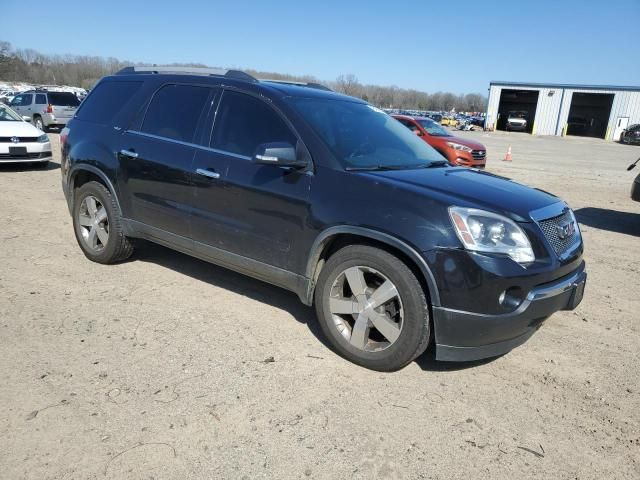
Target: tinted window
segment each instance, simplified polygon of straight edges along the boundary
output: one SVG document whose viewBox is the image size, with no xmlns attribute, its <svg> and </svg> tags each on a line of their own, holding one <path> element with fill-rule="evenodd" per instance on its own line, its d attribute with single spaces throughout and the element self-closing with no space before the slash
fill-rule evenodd
<svg viewBox="0 0 640 480">
<path fill-rule="evenodd" d="M 108 124 L 112 122 L 116 116 L 142 85 L 141 81 L 114 81 L 100 83 L 86 99 L 82 105 L 76 117 L 85 121 L 101 124 Z"/>
<path fill-rule="evenodd" d="M 38 104 L 46 104 L 46 95 L 44 94 L 36 94 L 35 103 Z"/>
<path fill-rule="evenodd" d="M 349 101 L 316 99 L 290 97 L 290 101 L 322 139 L 336 157 L 348 169 L 388 169 L 419 168 L 428 166 L 433 162 L 442 162 L 442 157 L 435 150 L 400 123 L 379 109 L 367 104 Z"/>
<path fill-rule="evenodd" d="M 29 105 L 32 103 L 32 99 L 33 95 L 29 94 L 24 94 L 16 97 L 14 99 L 11 103 L 11 105 L 18 106 L 24 106 Z"/>
<path fill-rule="evenodd" d="M 49 92 L 48 97 L 49 103 L 56 106 L 78 106 L 80 103 L 77 97 L 73 93 L 67 92 Z"/>
<path fill-rule="evenodd" d="M 210 92 L 210 88 L 182 85 L 166 85 L 155 94 L 148 108 L 141 128 L 142 132 L 185 142 L 192 142 L 197 128 L 197 123 Z"/>
<path fill-rule="evenodd" d="M 216 124 L 212 143 L 212 147 L 218 149 L 246 156 L 253 156 L 259 144 L 275 142 L 287 142 L 295 146 L 297 139 L 280 116 L 270 107 L 262 101 L 248 95 L 234 92 L 226 91 L 223 96 L 216 118 Z"/>
</svg>

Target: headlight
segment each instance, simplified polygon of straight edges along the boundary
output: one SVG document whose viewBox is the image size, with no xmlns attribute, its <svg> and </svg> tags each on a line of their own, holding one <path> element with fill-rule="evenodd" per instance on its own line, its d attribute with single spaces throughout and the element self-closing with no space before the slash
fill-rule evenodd
<svg viewBox="0 0 640 480">
<path fill-rule="evenodd" d="M 44 143 L 49 142 L 49 138 L 45 133 L 37 138 L 37 142 L 42 143 Z"/>
<path fill-rule="evenodd" d="M 447 142 L 447 145 L 453 149 L 468 152 L 472 152 L 472 148 L 456 143 L 452 142 Z"/>
<path fill-rule="evenodd" d="M 457 207 L 449 207 L 449 213 L 456 232 L 463 244 L 468 250 L 481 252 L 506 254 L 518 263 L 526 263 L 534 261 L 535 257 L 529 241 L 523 230 L 514 222 L 503 216 L 490 212 L 477 209 Z"/>
</svg>

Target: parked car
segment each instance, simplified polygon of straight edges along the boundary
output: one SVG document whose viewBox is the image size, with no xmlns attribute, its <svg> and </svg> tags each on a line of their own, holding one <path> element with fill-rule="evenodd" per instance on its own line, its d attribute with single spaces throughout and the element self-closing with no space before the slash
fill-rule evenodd
<svg viewBox="0 0 640 480">
<path fill-rule="evenodd" d="M 630 144 L 640 144 L 640 124 L 636 124 L 629 126 L 621 133 L 620 140 L 621 143 Z"/>
<path fill-rule="evenodd" d="M 454 136 L 446 129 L 429 118 L 421 117 L 414 117 L 397 115 L 392 116 L 435 149 L 449 162 L 456 165 L 479 168 L 485 168 L 486 160 L 486 150 L 485 146 L 478 142 L 464 138 Z"/>
<path fill-rule="evenodd" d="M 80 102 L 76 96 L 70 92 L 55 92 L 43 90 L 34 90 L 21 93 L 10 102 L 10 106 L 21 115 L 31 117 L 33 122 L 34 126 L 41 130 L 46 131 L 52 127 L 63 127 L 73 116 Z"/>
<path fill-rule="evenodd" d="M 428 117 L 429 118 L 438 123 L 441 123 L 443 116 L 439 114 L 433 113 L 435 114 L 429 114 Z"/>
<path fill-rule="evenodd" d="M 457 122 L 455 118 L 448 116 L 443 116 L 441 119 L 440 124 L 444 126 L 455 126 Z"/>
<path fill-rule="evenodd" d="M 100 81 L 62 132 L 62 184 L 79 246 L 89 260 L 106 264 L 120 261 L 132 255 L 134 238 L 144 238 L 291 290 L 307 305 L 314 305 L 321 328 L 335 350 L 349 360 L 377 371 L 399 370 L 433 344 L 437 360 L 468 360 L 500 355 L 526 341 L 552 312 L 574 309 L 582 299 L 586 277 L 581 234 L 571 209 L 558 197 L 485 172 L 451 166 L 431 146 L 381 110 L 361 100 L 332 92 L 325 87 L 258 80 L 242 72 L 174 67 L 131 67 Z M 228 320 L 219 309 L 211 317 L 212 324 Z"/>
<path fill-rule="evenodd" d="M 48 136 L 23 119 L 19 114 L 6 105 L 0 103 L 0 164 L 15 163 L 25 163 L 45 167 L 52 158 L 51 145 Z"/>
<path fill-rule="evenodd" d="M 510 111 L 507 116 L 506 127 L 505 127 L 507 131 L 526 131 L 528 123 L 528 111 Z"/>
</svg>

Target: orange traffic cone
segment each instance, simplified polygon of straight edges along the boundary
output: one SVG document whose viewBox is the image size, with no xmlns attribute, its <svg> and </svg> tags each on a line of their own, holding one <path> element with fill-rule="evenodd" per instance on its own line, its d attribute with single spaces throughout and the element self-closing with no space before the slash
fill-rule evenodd
<svg viewBox="0 0 640 480">
<path fill-rule="evenodd" d="M 503 161 L 506 161 L 511 162 L 512 160 L 512 149 L 511 144 L 508 148 L 507 152 Z"/>
</svg>

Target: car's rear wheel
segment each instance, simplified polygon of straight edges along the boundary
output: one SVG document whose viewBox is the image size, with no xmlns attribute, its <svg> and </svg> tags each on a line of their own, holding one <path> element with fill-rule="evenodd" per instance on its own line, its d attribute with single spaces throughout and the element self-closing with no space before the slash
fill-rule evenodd
<svg viewBox="0 0 640 480">
<path fill-rule="evenodd" d="M 37 115 L 37 116 L 34 117 L 34 126 L 40 130 L 44 132 L 48 131 L 47 130 L 41 117 Z"/>
<path fill-rule="evenodd" d="M 399 258 L 384 250 L 366 245 L 345 246 L 329 258 L 319 277 L 315 292 L 315 304 L 317 315 L 323 331 L 337 352 L 348 360 L 370 369 L 382 371 L 394 371 L 400 369 L 424 352 L 428 345 L 430 332 L 428 306 L 425 293 L 420 283 L 409 267 Z"/>
<path fill-rule="evenodd" d="M 112 194 L 100 183 L 93 181 L 82 185 L 75 193 L 74 198 L 73 219 L 75 235 L 78 243 L 87 258 L 95 262 L 106 264 L 114 263 L 128 258 L 133 253 L 133 245 L 124 233 L 118 207 Z"/>
</svg>

